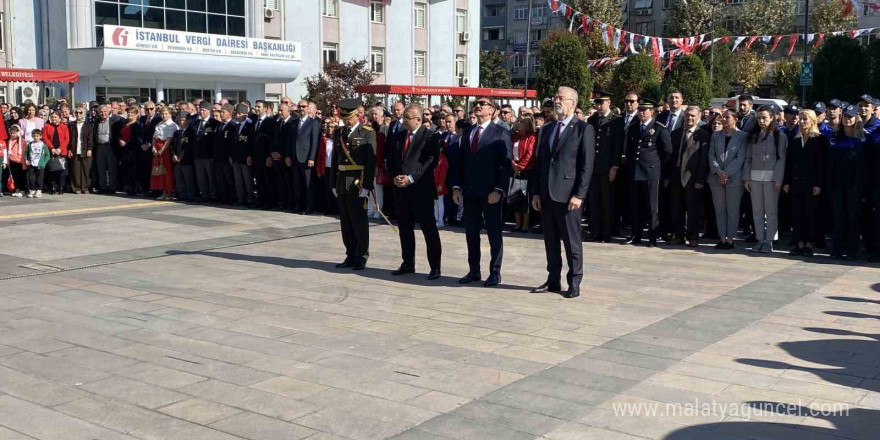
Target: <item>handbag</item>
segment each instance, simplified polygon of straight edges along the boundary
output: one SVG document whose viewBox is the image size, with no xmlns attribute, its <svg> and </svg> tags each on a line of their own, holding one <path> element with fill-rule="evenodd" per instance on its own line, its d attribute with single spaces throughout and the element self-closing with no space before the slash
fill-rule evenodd
<svg viewBox="0 0 880 440">
<path fill-rule="evenodd" d="M 12 177 L 11 172 L 8 176 L 7 181 L 7 189 L 11 192 L 15 192 L 15 185 L 14 180 Z"/>
<path fill-rule="evenodd" d="M 507 199 L 508 204 L 512 206 L 517 206 L 527 201 L 527 189 L 528 181 L 524 179 L 514 178 L 512 179 Z"/>
<path fill-rule="evenodd" d="M 161 156 L 154 156 L 151 174 L 153 176 L 163 176 L 167 174 L 167 171 L 162 161 Z"/>
<path fill-rule="evenodd" d="M 375 177 L 376 181 L 376 184 L 381 185 L 392 185 L 392 180 L 388 172 L 385 168 L 380 166 L 376 168 L 376 173 Z"/>
<path fill-rule="evenodd" d="M 49 172 L 58 172 L 66 170 L 66 162 L 65 158 L 61 157 L 53 157 L 46 163 L 46 170 Z"/>
</svg>

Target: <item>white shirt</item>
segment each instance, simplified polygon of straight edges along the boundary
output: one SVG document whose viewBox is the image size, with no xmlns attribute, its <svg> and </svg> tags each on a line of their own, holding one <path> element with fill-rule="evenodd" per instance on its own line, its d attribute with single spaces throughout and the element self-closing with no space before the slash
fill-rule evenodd
<svg viewBox="0 0 880 440">
<path fill-rule="evenodd" d="M 625 114 L 625 123 L 627 127 L 629 123 L 630 123 L 637 118 L 637 112 L 635 112 L 631 114 Z"/>
<path fill-rule="evenodd" d="M 482 127 L 481 133 L 481 137 L 485 131 L 491 123 L 494 123 L 490 120 L 482 124 L 479 124 L 479 127 Z M 470 135 L 469 141 L 472 143 L 477 131 L 477 129 L 473 129 Z"/>
<path fill-rule="evenodd" d="M 82 122 L 76 122 L 77 133 L 76 146 L 76 150 L 75 150 L 77 155 L 81 155 L 83 150 L 82 139 L 82 130 L 85 123 L 84 121 Z"/>
<path fill-rule="evenodd" d="M 332 167 L 332 163 L 333 145 L 334 142 L 332 138 L 328 138 L 326 141 L 326 159 L 325 166 L 326 168 L 330 168 Z"/>
<path fill-rule="evenodd" d="M 564 124 L 559 132 L 560 139 L 563 134 L 565 129 L 569 127 L 572 121 L 576 117 L 573 113 L 572 115 L 565 118 L 562 122 Z M 557 125 L 554 125 L 551 130 L 552 130 L 550 134 L 549 145 L 551 148 L 555 148 Z"/>
<path fill-rule="evenodd" d="M 175 131 L 176 131 L 180 128 L 173 121 L 169 120 L 170 121 L 163 121 L 156 125 L 153 137 L 155 139 L 162 141 L 173 137 Z"/>
</svg>

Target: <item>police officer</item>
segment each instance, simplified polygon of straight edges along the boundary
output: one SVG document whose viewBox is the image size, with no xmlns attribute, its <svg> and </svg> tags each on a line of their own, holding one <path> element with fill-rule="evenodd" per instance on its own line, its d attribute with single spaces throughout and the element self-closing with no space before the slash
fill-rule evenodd
<svg viewBox="0 0 880 440">
<path fill-rule="evenodd" d="M 661 165 L 672 151 L 671 136 L 666 127 L 655 120 L 654 115 L 657 102 L 646 98 L 640 98 L 638 105 L 638 126 L 632 128 L 627 132 L 626 147 L 626 157 L 629 164 L 628 175 L 633 228 L 633 236 L 627 243 L 636 245 L 641 244 L 644 222 L 648 222 L 649 247 L 656 246 L 657 229 L 659 225 L 659 183 L 661 176 Z"/>
<path fill-rule="evenodd" d="M 358 107 L 362 105 L 359 99 L 346 99 L 337 103 L 346 126 L 335 129 L 332 158 L 332 168 L 337 171 L 334 194 L 338 198 L 342 236 L 346 251 L 346 259 L 335 267 L 342 268 L 350 267 L 354 270 L 361 270 L 365 268 L 369 245 L 369 227 L 366 208 L 368 195 L 373 189 L 375 166 L 376 133 L 371 127 L 361 124 L 358 118 Z"/>
<path fill-rule="evenodd" d="M 617 140 L 622 132 L 618 129 L 620 125 L 610 109 L 611 97 L 609 93 L 601 91 L 594 91 L 594 105 L 597 111 L 586 121 L 594 128 L 596 137 L 595 142 L 595 159 L 589 193 L 590 226 L 592 231 L 591 240 L 597 242 L 610 242 L 612 233 L 614 216 L 614 184 L 620 164 L 620 158 L 623 153 L 622 143 Z"/>
</svg>

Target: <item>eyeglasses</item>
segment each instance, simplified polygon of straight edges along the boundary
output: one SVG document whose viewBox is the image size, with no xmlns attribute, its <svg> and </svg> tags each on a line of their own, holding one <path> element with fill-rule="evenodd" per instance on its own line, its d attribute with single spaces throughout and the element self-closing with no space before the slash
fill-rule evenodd
<svg viewBox="0 0 880 440">
<path fill-rule="evenodd" d="M 490 102 L 486 101 L 476 101 L 474 104 L 478 106 L 493 106 Z"/>
<path fill-rule="evenodd" d="M 633 103 L 637 103 L 638 101 L 639 100 L 630 99 L 626 99 L 625 102 L 628 103 L 632 104 Z"/>
<path fill-rule="evenodd" d="M 144 109 L 147 111 L 155 111 L 155 107 L 148 107 Z"/>
<path fill-rule="evenodd" d="M 298 108 L 306 108 L 309 106 L 307 105 L 298 105 Z"/>
<path fill-rule="evenodd" d="M 716 117 L 721 115 L 721 113 L 715 112 L 710 112 L 709 115 L 712 116 Z"/>
<path fill-rule="evenodd" d="M 455 109 L 455 112 L 458 113 L 462 113 L 465 111 L 462 109 Z"/>
</svg>

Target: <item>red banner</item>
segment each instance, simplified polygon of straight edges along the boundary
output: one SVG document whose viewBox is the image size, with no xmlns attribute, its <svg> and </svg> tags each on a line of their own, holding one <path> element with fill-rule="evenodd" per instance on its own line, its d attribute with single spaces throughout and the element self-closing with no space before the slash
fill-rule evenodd
<svg viewBox="0 0 880 440">
<path fill-rule="evenodd" d="M 49 70 L 31 69 L 1 68 L 0 71 L 0 81 L 7 82 L 52 82 L 65 83 L 78 82 L 79 77 L 79 73 L 74 71 Z"/>
</svg>

